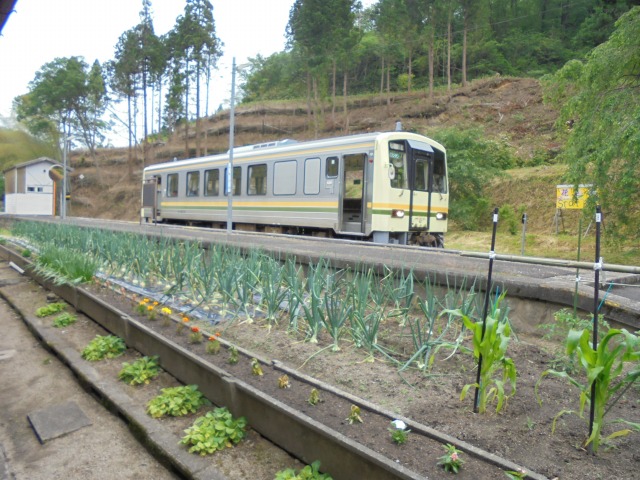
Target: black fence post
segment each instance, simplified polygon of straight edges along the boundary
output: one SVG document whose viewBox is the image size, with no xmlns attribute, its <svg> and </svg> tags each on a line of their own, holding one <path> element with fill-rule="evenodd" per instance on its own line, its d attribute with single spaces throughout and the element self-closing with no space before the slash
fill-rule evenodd
<svg viewBox="0 0 640 480">
<path fill-rule="evenodd" d="M 596 229 L 595 262 L 594 265 L 594 292 L 593 315 L 593 332 L 592 347 L 595 352 L 598 347 L 598 318 L 600 272 L 603 267 L 603 263 L 600 254 L 601 227 L 602 219 L 601 207 L 597 204 L 595 213 Z M 593 431 L 596 402 L 596 387 L 597 377 L 592 383 L 591 388 L 589 434 L 589 438 Z M 593 452 L 592 447 L 593 443 L 589 443 L 589 450 Z"/>
<path fill-rule="evenodd" d="M 489 264 L 485 297 L 482 321 L 481 339 L 483 339 L 486 331 L 486 318 L 487 318 L 492 288 L 492 277 L 493 263 L 495 256 L 495 246 L 497 230 L 498 216 L 498 208 L 496 207 L 493 213 L 493 227 L 491 245 L 491 249 L 489 255 Z M 480 387 L 482 363 L 483 360 L 481 352 L 478 361 L 478 367 L 474 403 L 474 413 L 478 413 L 478 408 Z"/>
</svg>

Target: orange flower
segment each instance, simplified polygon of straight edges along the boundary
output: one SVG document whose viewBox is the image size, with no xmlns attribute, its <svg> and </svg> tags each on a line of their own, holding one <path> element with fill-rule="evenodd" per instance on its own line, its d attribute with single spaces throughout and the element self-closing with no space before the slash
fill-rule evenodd
<svg viewBox="0 0 640 480">
<path fill-rule="evenodd" d="M 216 332 L 215 335 L 216 337 L 220 337 L 221 335 L 221 333 L 220 332 Z"/>
<path fill-rule="evenodd" d="M 147 306 L 148 311 L 151 311 L 155 308 L 153 306 Z"/>
<path fill-rule="evenodd" d="M 186 323 L 190 321 L 189 320 L 188 317 L 183 317 L 182 320 L 182 322 Z"/>
<path fill-rule="evenodd" d="M 192 332 L 197 333 L 200 331 L 199 327 L 195 326 L 192 326 L 191 329 Z"/>
<path fill-rule="evenodd" d="M 208 339 L 210 341 L 216 341 L 216 337 L 214 336 L 209 336 Z"/>
<path fill-rule="evenodd" d="M 153 303 L 154 307 L 155 306 L 159 305 L 159 302 L 155 301 Z"/>
</svg>

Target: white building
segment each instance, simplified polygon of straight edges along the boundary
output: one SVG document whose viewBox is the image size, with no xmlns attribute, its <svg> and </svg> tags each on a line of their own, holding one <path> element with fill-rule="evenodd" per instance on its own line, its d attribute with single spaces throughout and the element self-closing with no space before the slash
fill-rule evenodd
<svg viewBox="0 0 640 480">
<path fill-rule="evenodd" d="M 16 165 L 4 171 L 5 183 L 5 212 L 10 214 L 27 215 L 54 215 L 55 202 L 54 197 L 56 193 L 54 181 L 49 174 L 52 167 L 59 166 L 61 171 L 63 167 L 60 163 L 46 157 L 36 159 Z"/>
</svg>

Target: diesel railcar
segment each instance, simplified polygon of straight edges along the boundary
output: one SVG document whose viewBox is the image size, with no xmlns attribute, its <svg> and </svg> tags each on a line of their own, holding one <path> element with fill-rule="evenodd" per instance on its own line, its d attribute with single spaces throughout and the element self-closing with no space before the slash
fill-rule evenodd
<svg viewBox="0 0 640 480">
<path fill-rule="evenodd" d="M 447 230 L 449 197 L 445 147 L 428 137 L 408 132 L 381 132 L 302 142 L 288 140 L 234 148 L 232 175 L 229 170 L 229 153 L 159 164 L 145 168 L 143 176 L 141 222 L 177 223 L 225 228 L 229 216 L 228 205 L 229 183 L 231 184 L 232 208 L 230 218 L 235 229 L 278 233 L 301 234 L 371 240 L 378 243 L 416 244 L 441 247 Z"/>
</svg>

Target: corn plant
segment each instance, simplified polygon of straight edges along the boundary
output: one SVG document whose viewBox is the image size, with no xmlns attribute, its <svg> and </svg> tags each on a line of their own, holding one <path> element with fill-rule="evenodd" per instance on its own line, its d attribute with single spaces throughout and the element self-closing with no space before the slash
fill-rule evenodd
<svg viewBox="0 0 640 480">
<path fill-rule="evenodd" d="M 591 445 L 592 450 L 596 453 L 602 441 L 601 437 L 606 415 L 622 396 L 640 376 L 640 338 L 624 329 L 610 329 L 594 351 L 590 341 L 591 332 L 587 329 L 569 331 L 565 348 L 568 355 L 575 353 L 586 376 L 586 383 L 581 383 L 564 371 L 546 370 L 536 384 L 535 392 L 539 402 L 538 387 L 543 378 L 550 375 L 565 379 L 580 390 L 580 407 L 578 411 L 562 410 L 553 421 L 552 430 L 555 430 L 556 420 L 566 413 L 576 413 L 582 418 L 586 405 L 595 402 L 593 420 L 590 434 L 586 441 L 585 446 Z M 617 419 L 615 423 L 623 423 L 630 427 L 612 433 L 605 437 L 605 441 L 640 430 L 640 424 Z M 625 363 L 632 364 L 632 370 L 625 371 Z M 592 398 L 592 388 L 596 396 Z"/>
<path fill-rule="evenodd" d="M 496 413 L 503 408 L 505 400 L 514 395 L 516 390 L 516 369 L 512 359 L 506 356 L 511 332 L 510 324 L 502 315 L 498 306 L 504 297 L 503 293 L 496 301 L 492 310 L 485 320 L 484 337 L 483 333 L 483 321 L 475 322 L 470 318 L 459 311 L 447 312 L 453 315 L 462 317 L 465 327 L 472 332 L 473 351 L 474 357 L 478 360 L 482 357 L 479 383 L 468 384 L 463 387 L 460 397 L 461 401 L 465 398 L 469 388 L 474 387 L 478 390 L 478 413 L 484 413 L 489 402 L 496 400 Z M 504 388 L 508 382 L 512 393 L 507 395 Z M 499 371 L 503 372 L 501 378 L 497 376 Z"/>
</svg>

